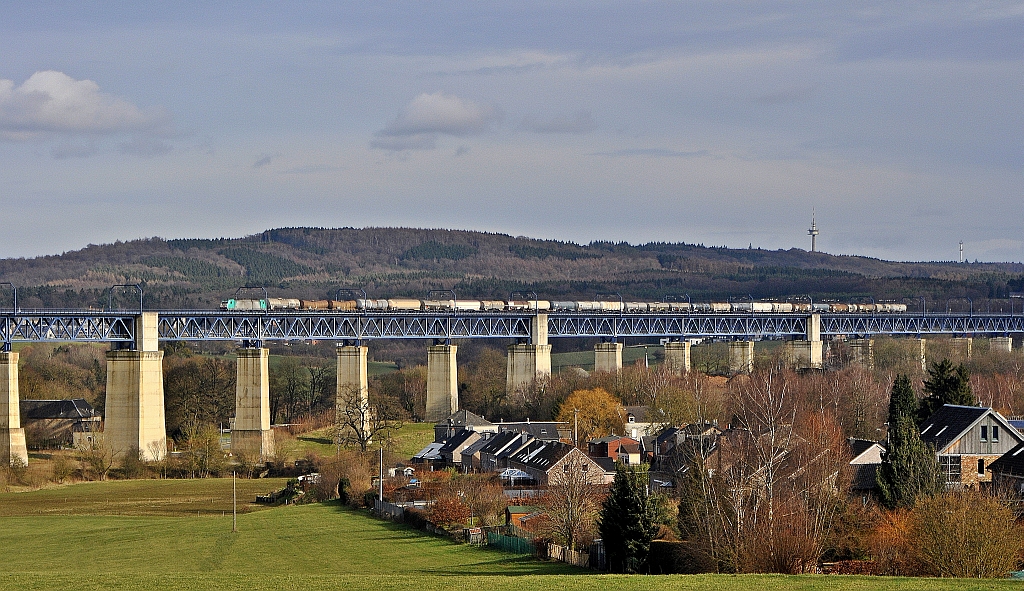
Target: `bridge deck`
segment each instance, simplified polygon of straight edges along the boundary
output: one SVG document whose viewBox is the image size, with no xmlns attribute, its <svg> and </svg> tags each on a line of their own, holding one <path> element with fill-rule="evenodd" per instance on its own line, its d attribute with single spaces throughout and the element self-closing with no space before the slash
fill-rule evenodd
<svg viewBox="0 0 1024 591">
<path fill-rule="evenodd" d="M 271 341 L 396 339 L 529 338 L 533 314 L 518 312 L 451 313 L 443 312 L 321 312 L 317 311 L 259 312 L 186 311 L 159 311 L 158 334 L 161 341 Z M 805 338 L 809 314 L 738 314 L 734 313 L 674 314 L 564 313 L 547 313 L 549 338 L 596 337 L 608 338 L 639 337 L 738 339 L 753 340 Z M 824 313 L 819 315 L 821 337 L 888 335 L 904 336 L 945 335 L 1003 336 L 1024 332 L 1024 314 L 858 314 Z M 88 310 L 21 310 L 0 314 L 0 343 L 32 341 L 127 342 L 134 341 L 136 312 L 124 311 L 108 312 Z"/>
</svg>

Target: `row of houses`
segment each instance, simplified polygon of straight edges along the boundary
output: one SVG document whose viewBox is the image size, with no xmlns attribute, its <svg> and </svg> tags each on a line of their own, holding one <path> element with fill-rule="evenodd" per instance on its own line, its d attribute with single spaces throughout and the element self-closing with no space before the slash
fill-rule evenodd
<svg viewBox="0 0 1024 591">
<path fill-rule="evenodd" d="M 730 452 L 758 435 L 730 426 L 723 430 L 714 422 L 663 428 L 656 434 L 649 434 L 656 426 L 642 421 L 642 412 L 626 409 L 631 419 L 624 425 L 635 430 L 628 435 L 611 435 L 587 441 L 586 453 L 571 444 L 571 434 L 567 424 L 554 422 L 493 423 L 464 409 L 435 425 L 435 441 L 414 457 L 413 462 L 427 463 L 434 467 L 454 467 L 464 472 L 499 472 L 507 483 L 546 485 L 570 464 L 592 472 L 594 482 L 607 483 L 614 477 L 615 463 L 650 465 L 653 487 L 671 488 L 697 450 L 720 469 L 730 462 Z M 996 485 L 1024 493 L 1024 421 L 1010 420 L 991 408 L 953 405 L 944 405 L 921 425 L 922 440 L 934 449 L 947 486 L 952 488 Z M 886 449 L 885 442 L 850 438 L 847 442 L 852 492 L 869 494 L 875 489 L 876 473 Z M 795 435 L 787 448 L 779 452 L 786 455 L 802 443 Z"/>
<path fill-rule="evenodd" d="M 588 479 L 597 484 L 609 484 L 614 477 L 615 461 L 607 458 L 592 458 L 571 444 L 571 433 L 567 423 L 526 421 L 493 423 L 469 411 L 461 410 L 435 424 L 435 440 L 412 458 L 413 464 L 428 464 L 432 468 L 453 467 L 463 472 L 480 472 L 499 473 L 507 484 L 532 484 L 543 486 L 555 481 L 571 470 L 586 472 Z"/>
</svg>

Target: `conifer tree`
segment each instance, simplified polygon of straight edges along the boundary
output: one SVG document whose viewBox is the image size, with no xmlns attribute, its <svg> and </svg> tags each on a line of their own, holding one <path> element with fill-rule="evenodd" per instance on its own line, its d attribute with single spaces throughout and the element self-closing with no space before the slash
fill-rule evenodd
<svg viewBox="0 0 1024 591">
<path fill-rule="evenodd" d="M 929 495 L 940 489 L 939 468 L 934 451 L 922 441 L 915 418 L 916 399 L 909 378 L 905 375 L 899 375 L 893 385 L 889 405 L 888 450 L 882 454 L 882 462 L 877 471 L 876 480 L 880 493 L 881 502 L 888 508 L 912 507 L 918 497 Z"/>
<path fill-rule="evenodd" d="M 929 376 L 924 382 L 924 389 L 929 395 L 922 400 L 917 415 L 917 422 L 920 426 L 924 421 L 945 404 L 972 406 L 976 405 L 977 401 L 970 386 L 970 372 L 963 363 L 955 366 L 947 358 L 939 362 L 933 363 L 928 371 Z"/>
<path fill-rule="evenodd" d="M 605 546 L 609 569 L 618 572 L 640 572 L 646 568 L 652 540 L 657 532 L 656 518 L 657 510 L 648 493 L 648 474 L 646 468 L 639 466 L 627 466 L 619 464 L 617 468 L 611 491 L 604 501 L 599 520 L 599 529 Z"/>
</svg>

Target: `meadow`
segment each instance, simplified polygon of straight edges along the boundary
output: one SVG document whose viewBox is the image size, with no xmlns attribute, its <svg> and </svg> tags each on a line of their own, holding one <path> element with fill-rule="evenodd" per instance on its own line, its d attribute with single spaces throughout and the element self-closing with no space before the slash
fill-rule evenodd
<svg viewBox="0 0 1024 591">
<path fill-rule="evenodd" d="M 238 480 L 239 496 L 245 495 L 236 533 L 231 532 L 231 479 L 201 480 L 149 480 L 84 483 L 45 490 L 0 494 L 0 547 L 4 548 L 0 581 L 1 589 L 196 589 L 376 589 L 520 589 L 533 591 L 695 589 L 828 590 L 859 591 L 887 590 L 924 591 L 953 588 L 970 590 L 1018 588 L 1017 582 L 827 576 L 719 575 L 681 576 L 632 576 L 600 575 L 559 564 L 455 543 L 399 525 L 373 519 L 367 513 L 332 503 L 259 509 L 248 504 L 253 494 L 275 489 L 279 480 Z"/>
</svg>

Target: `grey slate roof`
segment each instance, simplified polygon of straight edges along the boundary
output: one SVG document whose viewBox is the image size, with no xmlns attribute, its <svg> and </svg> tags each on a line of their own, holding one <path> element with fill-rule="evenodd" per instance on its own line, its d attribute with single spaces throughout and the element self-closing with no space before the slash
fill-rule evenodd
<svg viewBox="0 0 1024 591">
<path fill-rule="evenodd" d="M 445 441 L 439 450 L 439 453 L 443 456 L 447 456 L 453 454 L 454 451 L 468 439 L 476 433 L 466 429 L 460 429 L 454 436 Z"/>
<path fill-rule="evenodd" d="M 867 451 L 872 447 L 879 443 L 874 441 L 850 437 L 847 441 L 850 449 L 851 459 L 855 459 Z"/>
<path fill-rule="evenodd" d="M 573 449 L 572 445 L 549 441 L 534 441 L 511 456 L 510 461 L 545 472 L 566 455 Z"/>
<path fill-rule="evenodd" d="M 946 404 L 922 423 L 921 439 L 939 452 L 958 438 L 985 414 L 989 412 L 990 408 Z"/>
<path fill-rule="evenodd" d="M 994 473 L 1018 476 L 1024 476 L 1024 443 L 1021 443 L 989 465 L 988 469 Z"/>
<path fill-rule="evenodd" d="M 98 417 L 99 413 L 84 400 L 79 398 L 67 400 L 20 400 L 20 409 L 26 419 L 38 420 L 43 419 L 78 419 Z"/>
<path fill-rule="evenodd" d="M 851 466 L 853 469 L 851 477 L 850 489 L 854 490 L 873 490 L 877 487 L 876 480 L 877 469 L 881 464 L 860 464 Z"/>
<path fill-rule="evenodd" d="M 492 433 L 485 432 L 481 434 L 481 438 L 472 443 L 463 449 L 461 453 L 464 456 L 472 456 L 482 449 L 494 436 Z"/>
<path fill-rule="evenodd" d="M 454 412 L 448 417 L 437 422 L 434 426 L 443 427 L 453 426 L 457 428 L 471 426 L 489 426 L 494 425 L 483 417 L 464 409 Z"/>
<path fill-rule="evenodd" d="M 607 473 L 611 473 L 616 471 L 615 460 L 609 457 L 591 457 L 592 460 L 602 467 L 603 471 Z"/>
<path fill-rule="evenodd" d="M 523 439 L 524 435 L 513 431 L 509 431 L 496 434 L 480 449 L 481 453 L 491 454 L 497 457 L 505 457 L 526 442 L 530 439 L 529 434 L 525 435 L 526 439 Z"/>
<path fill-rule="evenodd" d="M 569 428 L 567 423 L 551 422 L 518 422 L 514 423 L 498 423 L 499 431 L 504 432 L 512 431 L 520 433 L 527 433 L 533 437 L 540 440 L 557 441 L 562 437 L 559 428 L 567 432 Z"/>
</svg>

